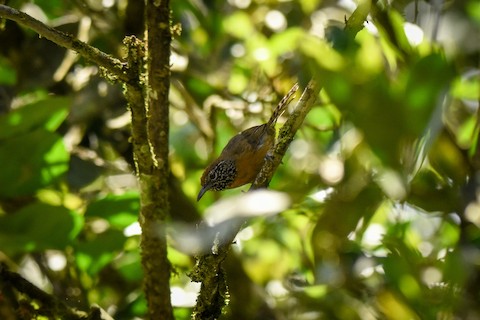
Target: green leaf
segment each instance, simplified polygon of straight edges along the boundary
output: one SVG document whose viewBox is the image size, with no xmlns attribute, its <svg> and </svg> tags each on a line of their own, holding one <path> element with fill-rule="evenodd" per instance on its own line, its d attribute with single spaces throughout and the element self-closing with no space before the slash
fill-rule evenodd
<svg viewBox="0 0 480 320">
<path fill-rule="evenodd" d="M 8 60 L 7 60 L 0 56 L 0 84 L 7 85 L 13 85 L 16 83 L 17 79 L 17 75 L 16 71 L 11 65 Z"/>
<path fill-rule="evenodd" d="M 480 93 L 479 89 L 480 85 L 480 80 L 478 76 L 475 72 L 470 71 L 463 74 L 454 81 L 452 85 L 451 94 L 456 98 L 461 99 L 472 100 L 476 100 L 480 99 Z"/>
<path fill-rule="evenodd" d="M 69 155 L 65 148 L 62 138 L 56 134 L 41 129 L 18 137 L 10 139 L 0 143 L 0 159 L 5 159 L 8 161 L 3 161 L 0 170 L 0 197 L 8 197 L 31 194 L 40 188 L 45 187 L 54 183 L 68 171 Z"/>
<path fill-rule="evenodd" d="M 99 217 L 105 219 L 113 226 L 122 229 L 135 222 L 138 220 L 139 202 L 139 197 L 138 193 L 131 192 L 120 195 L 109 195 L 93 202 L 89 205 L 85 214 L 86 217 Z"/>
<path fill-rule="evenodd" d="M 83 225 L 83 218 L 76 213 L 62 206 L 54 206 L 38 202 L 25 207 L 14 213 L 0 217 L 0 247 L 11 254 L 38 251 L 48 249 L 63 249 L 72 243 L 72 240 L 76 238 Z"/>
<path fill-rule="evenodd" d="M 464 153 L 451 138 L 450 134 L 445 131 L 442 131 L 435 141 L 430 150 L 428 156 L 429 162 L 431 166 L 446 182 L 446 187 L 452 188 L 457 185 L 462 185 L 468 181 L 469 177 L 469 166 L 468 159 L 466 158 Z M 429 198 L 432 199 L 437 199 L 437 202 L 445 201 L 447 198 L 444 196 L 440 198 Z M 452 204 L 458 203 L 453 201 L 446 201 Z M 442 190 L 435 185 L 435 190 Z M 451 185 L 452 181 L 454 181 L 455 185 Z M 454 191 L 452 195 L 456 195 Z"/>
<path fill-rule="evenodd" d="M 240 11 L 238 11 L 223 20 L 223 27 L 225 32 L 233 36 L 241 39 L 245 39 L 251 37 L 255 30 L 253 26 L 251 17 L 247 13 Z"/>
<path fill-rule="evenodd" d="M 35 130 L 39 128 L 43 128 L 49 131 L 54 131 L 58 128 L 68 115 L 69 107 L 72 99 L 64 97 L 51 97 L 46 99 L 38 101 L 15 110 L 5 115 L 0 116 L 0 140 L 12 137 Z"/>
<path fill-rule="evenodd" d="M 476 0 L 471 0 L 467 2 L 466 7 L 468 14 L 477 25 L 477 26 L 480 25 L 480 2 L 479 2 Z"/>
<path fill-rule="evenodd" d="M 331 48 L 331 46 L 326 42 L 314 36 L 306 34 L 301 40 L 300 45 L 300 49 L 303 54 L 308 57 L 313 58 L 320 67 L 332 71 L 338 71 L 342 69 L 346 64 L 344 59 L 340 53 Z"/>
<path fill-rule="evenodd" d="M 372 184 L 367 186 L 362 190 L 356 190 L 353 193 L 353 189 L 348 183 L 343 187 L 344 191 L 334 194 L 326 201 L 324 211 L 317 221 L 312 237 L 316 237 L 320 238 L 324 237 L 324 233 L 329 233 L 339 238 L 344 238 L 357 227 L 359 220 L 363 219 L 366 223 L 370 220 L 383 199 L 383 195 L 378 187 Z M 342 216 L 342 223 L 338 223 L 338 216 Z"/>
<path fill-rule="evenodd" d="M 464 252 L 459 248 L 451 251 L 447 251 L 445 258 L 444 275 L 445 279 L 448 279 L 450 286 L 453 290 L 457 290 L 458 286 L 464 284 L 468 279 L 469 272 L 459 272 L 459 270 L 467 270 L 469 267 L 465 258 Z M 459 296 L 463 298 L 463 294 Z M 458 291 L 456 294 L 458 298 Z"/>
<path fill-rule="evenodd" d="M 442 92 L 446 92 L 447 86 L 452 80 L 454 75 L 453 70 L 448 62 L 443 57 L 438 54 L 433 54 L 421 59 L 412 66 L 407 82 L 404 96 L 405 114 L 405 120 L 408 126 L 408 131 L 415 137 L 421 134 L 425 129 L 432 115 L 432 113 L 438 105 L 441 105 L 439 100 L 442 96 Z"/>
<path fill-rule="evenodd" d="M 81 270 L 85 271 L 91 275 L 98 273 L 101 269 L 110 263 L 123 248 L 126 238 L 121 231 L 112 229 L 110 229 L 105 232 L 95 236 L 94 238 L 88 241 L 79 243 L 76 247 L 76 259 L 78 266 Z"/>
<path fill-rule="evenodd" d="M 322 130 L 328 130 L 333 128 L 339 125 L 341 115 L 340 114 L 334 105 L 324 105 L 320 107 L 311 108 L 312 109 L 307 116 L 307 121 L 316 127 Z"/>
<path fill-rule="evenodd" d="M 63 17 L 65 14 L 66 10 L 71 7 L 71 3 L 60 0 L 35 0 L 34 3 L 36 4 L 37 10 L 42 10 L 44 14 L 48 16 L 51 19 Z"/>
<path fill-rule="evenodd" d="M 115 266 L 118 271 L 123 277 L 125 280 L 133 282 L 140 282 L 144 277 L 142 266 L 140 262 L 140 255 L 138 251 L 132 252 L 127 252 L 123 254 L 120 258 L 115 261 Z M 169 248 L 169 255 L 171 250 Z"/>
<path fill-rule="evenodd" d="M 371 4 L 370 0 L 359 1 L 359 2 L 357 7 L 350 17 L 346 22 L 345 28 L 348 32 L 354 36 L 361 30 L 362 30 L 364 26 L 364 22 L 365 22 L 370 12 Z"/>
<path fill-rule="evenodd" d="M 345 72 L 341 74 L 335 73 L 330 75 L 329 80 L 325 82 L 325 89 L 331 99 L 343 113 L 346 119 L 352 121 L 364 134 L 364 136 L 369 145 L 379 158 L 385 163 L 390 166 L 397 167 L 399 164 L 399 145 L 405 124 L 402 120 L 402 112 L 401 105 L 393 94 L 392 86 L 385 74 L 373 74 L 368 77 L 362 76 L 362 82 L 357 82 L 358 78 L 356 75 L 349 72 Z"/>
<path fill-rule="evenodd" d="M 396 10 L 391 10 L 387 12 L 395 35 L 395 39 L 397 44 L 403 51 L 408 53 L 412 53 L 412 48 L 405 33 L 404 25 L 405 21 L 404 17 Z"/>
<path fill-rule="evenodd" d="M 300 42 L 305 34 L 304 30 L 300 28 L 290 28 L 283 32 L 274 34 L 269 40 L 269 49 L 277 55 L 280 55 L 290 51 L 297 47 Z"/>
<path fill-rule="evenodd" d="M 243 69 L 239 68 L 233 68 L 230 75 L 228 82 L 228 87 L 229 91 L 235 94 L 240 94 L 245 91 L 249 83 L 250 79 L 248 74 Z"/>
<path fill-rule="evenodd" d="M 306 14 L 310 14 L 315 10 L 319 7 L 317 6 L 322 2 L 319 0 L 299 0 L 299 3 L 302 9 L 302 11 L 306 13 Z"/>
</svg>

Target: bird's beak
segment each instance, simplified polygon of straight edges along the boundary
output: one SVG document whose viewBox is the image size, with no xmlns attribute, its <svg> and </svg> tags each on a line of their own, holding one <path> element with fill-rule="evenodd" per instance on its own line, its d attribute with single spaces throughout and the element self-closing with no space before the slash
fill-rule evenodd
<svg viewBox="0 0 480 320">
<path fill-rule="evenodd" d="M 197 201 L 199 201 L 202 197 L 210 188 L 209 184 L 205 184 L 201 189 L 197 197 Z"/>
</svg>

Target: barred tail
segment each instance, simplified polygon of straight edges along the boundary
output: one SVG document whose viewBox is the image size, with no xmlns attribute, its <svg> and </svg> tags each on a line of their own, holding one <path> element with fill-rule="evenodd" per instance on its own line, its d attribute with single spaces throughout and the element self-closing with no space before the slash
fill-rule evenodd
<svg viewBox="0 0 480 320">
<path fill-rule="evenodd" d="M 295 94 L 299 87 L 298 83 L 295 83 L 294 85 L 282 99 L 274 110 L 273 113 L 268 122 L 268 126 L 274 126 L 277 120 L 283 112 L 284 112 L 288 105 L 291 100 L 292 96 Z"/>
</svg>

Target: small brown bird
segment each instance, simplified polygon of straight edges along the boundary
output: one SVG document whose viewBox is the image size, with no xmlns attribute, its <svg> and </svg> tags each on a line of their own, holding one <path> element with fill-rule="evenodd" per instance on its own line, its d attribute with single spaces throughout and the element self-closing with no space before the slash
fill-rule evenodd
<svg viewBox="0 0 480 320">
<path fill-rule="evenodd" d="M 295 84 L 278 104 L 268 122 L 261 125 L 252 127 L 241 132 L 232 138 L 224 148 L 219 157 L 210 164 L 205 170 L 201 178 L 201 183 L 202 187 L 197 197 L 197 202 L 209 190 L 222 191 L 220 190 L 235 188 L 253 182 L 263 165 L 267 154 L 274 144 L 276 134 L 275 125 L 278 118 L 285 110 L 292 96 L 298 89 L 298 84 Z"/>
</svg>

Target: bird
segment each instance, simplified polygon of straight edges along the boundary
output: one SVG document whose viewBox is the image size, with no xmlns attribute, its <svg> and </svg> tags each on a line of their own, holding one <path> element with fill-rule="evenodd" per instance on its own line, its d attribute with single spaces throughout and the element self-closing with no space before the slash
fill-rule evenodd
<svg viewBox="0 0 480 320">
<path fill-rule="evenodd" d="M 275 125 L 279 117 L 285 110 L 290 102 L 292 97 L 298 89 L 298 83 L 296 83 L 282 99 L 274 110 L 271 117 L 266 123 L 249 128 L 232 137 L 222 151 L 218 158 L 212 161 L 205 169 L 201 177 L 201 189 L 198 194 L 197 201 L 199 201 L 208 190 L 220 191 L 239 187 L 249 183 L 253 182 L 263 165 L 267 156 L 268 151 L 274 146 L 276 133 Z"/>
</svg>

